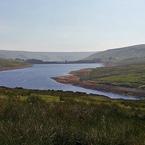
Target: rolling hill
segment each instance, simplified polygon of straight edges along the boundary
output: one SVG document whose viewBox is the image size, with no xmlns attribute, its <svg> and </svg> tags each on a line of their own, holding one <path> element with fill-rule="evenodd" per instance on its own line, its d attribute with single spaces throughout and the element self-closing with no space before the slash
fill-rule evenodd
<svg viewBox="0 0 145 145">
<path fill-rule="evenodd" d="M 75 61 L 83 59 L 93 54 L 95 52 L 35 52 L 19 51 L 14 51 L 0 50 L 0 58 L 9 59 L 25 59 L 23 60 L 32 59 L 36 59 L 44 61 Z"/>
<path fill-rule="evenodd" d="M 144 63 L 145 61 L 145 44 L 141 44 L 143 45 L 137 45 L 126 47 L 114 49 L 112 49 L 100 52 L 93 54 L 88 57 L 82 60 L 87 61 L 101 62 L 110 63 L 108 62 L 112 63 L 127 64 L 134 63 L 132 64 L 137 63 Z"/>
</svg>

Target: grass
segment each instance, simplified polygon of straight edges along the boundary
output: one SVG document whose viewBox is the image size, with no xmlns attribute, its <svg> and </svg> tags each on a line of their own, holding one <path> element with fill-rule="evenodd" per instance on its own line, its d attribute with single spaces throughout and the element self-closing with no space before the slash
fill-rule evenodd
<svg viewBox="0 0 145 145">
<path fill-rule="evenodd" d="M 0 69 L 5 68 L 13 68 L 22 67 L 29 66 L 29 64 L 27 64 L 21 60 L 20 62 L 20 60 L 6 59 L 1 59 L 0 57 Z"/>
<path fill-rule="evenodd" d="M 145 100 L 135 101 L 112 100 L 102 96 L 87 95 L 83 93 L 77 93 L 57 91 L 44 91 L 32 90 L 16 89 L 0 88 L 0 145 L 145 145 Z"/>
<path fill-rule="evenodd" d="M 130 65 L 122 66 L 108 67 L 102 68 L 92 69 L 92 71 L 84 75 L 77 73 L 75 74 L 79 76 L 81 80 L 88 80 L 95 81 L 97 85 L 98 84 L 108 84 L 116 86 L 120 86 L 127 87 L 144 89 L 145 87 L 145 65 L 141 64 L 139 65 Z"/>
</svg>

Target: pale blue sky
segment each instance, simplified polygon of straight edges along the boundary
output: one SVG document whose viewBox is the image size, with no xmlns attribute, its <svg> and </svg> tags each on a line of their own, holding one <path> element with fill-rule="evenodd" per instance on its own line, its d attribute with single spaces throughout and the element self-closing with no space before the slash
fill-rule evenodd
<svg viewBox="0 0 145 145">
<path fill-rule="evenodd" d="M 145 0 L 0 0 L 0 49 L 18 50 L 41 51 L 95 51 L 137 44 L 141 44 L 145 43 Z"/>
</svg>

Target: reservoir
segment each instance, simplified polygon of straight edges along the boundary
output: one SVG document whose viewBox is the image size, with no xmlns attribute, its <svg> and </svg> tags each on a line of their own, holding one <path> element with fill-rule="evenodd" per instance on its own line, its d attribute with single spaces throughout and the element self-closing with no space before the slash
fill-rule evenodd
<svg viewBox="0 0 145 145">
<path fill-rule="evenodd" d="M 104 66 L 102 64 L 94 63 L 90 63 L 88 64 L 36 64 L 31 67 L 22 69 L 11 70 L 5 71 L 1 71 L 0 74 L 0 86 L 4 86 L 13 88 L 17 87 L 21 87 L 29 89 L 33 89 L 48 90 L 48 89 L 55 90 L 71 91 L 76 92 L 84 92 L 90 94 L 90 93 L 95 94 L 103 95 L 116 99 L 114 98 L 131 99 L 136 99 L 136 97 L 121 95 L 109 92 L 105 92 L 96 90 L 87 89 L 69 84 L 63 84 L 59 83 L 52 79 L 50 78 L 58 76 L 66 75 L 71 71 L 87 68 L 95 68 Z"/>
</svg>

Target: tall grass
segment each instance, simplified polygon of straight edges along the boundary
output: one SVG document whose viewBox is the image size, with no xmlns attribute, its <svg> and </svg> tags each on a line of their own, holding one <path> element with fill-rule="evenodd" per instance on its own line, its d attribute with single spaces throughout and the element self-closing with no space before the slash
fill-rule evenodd
<svg viewBox="0 0 145 145">
<path fill-rule="evenodd" d="M 86 99 L 86 102 L 82 101 L 82 96 L 67 96 L 62 93 L 61 97 L 60 102 L 48 102 L 44 100 L 37 96 L 28 96 L 27 99 L 22 101 L 22 99 L 17 97 L 10 97 L 6 99 L 0 99 L 0 145 L 145 145 L 145 112 L 135 109 L 133 110 L 122 107 L 115 102 L 111 103 L 109 101 L 105 101 L 108 103 L 103 103 L 103 101 L 97 101 L 94 103 L 95 99 Z M 128 106 L 133 104 L 123 102 L 119 104 Z"/>
</svg>

